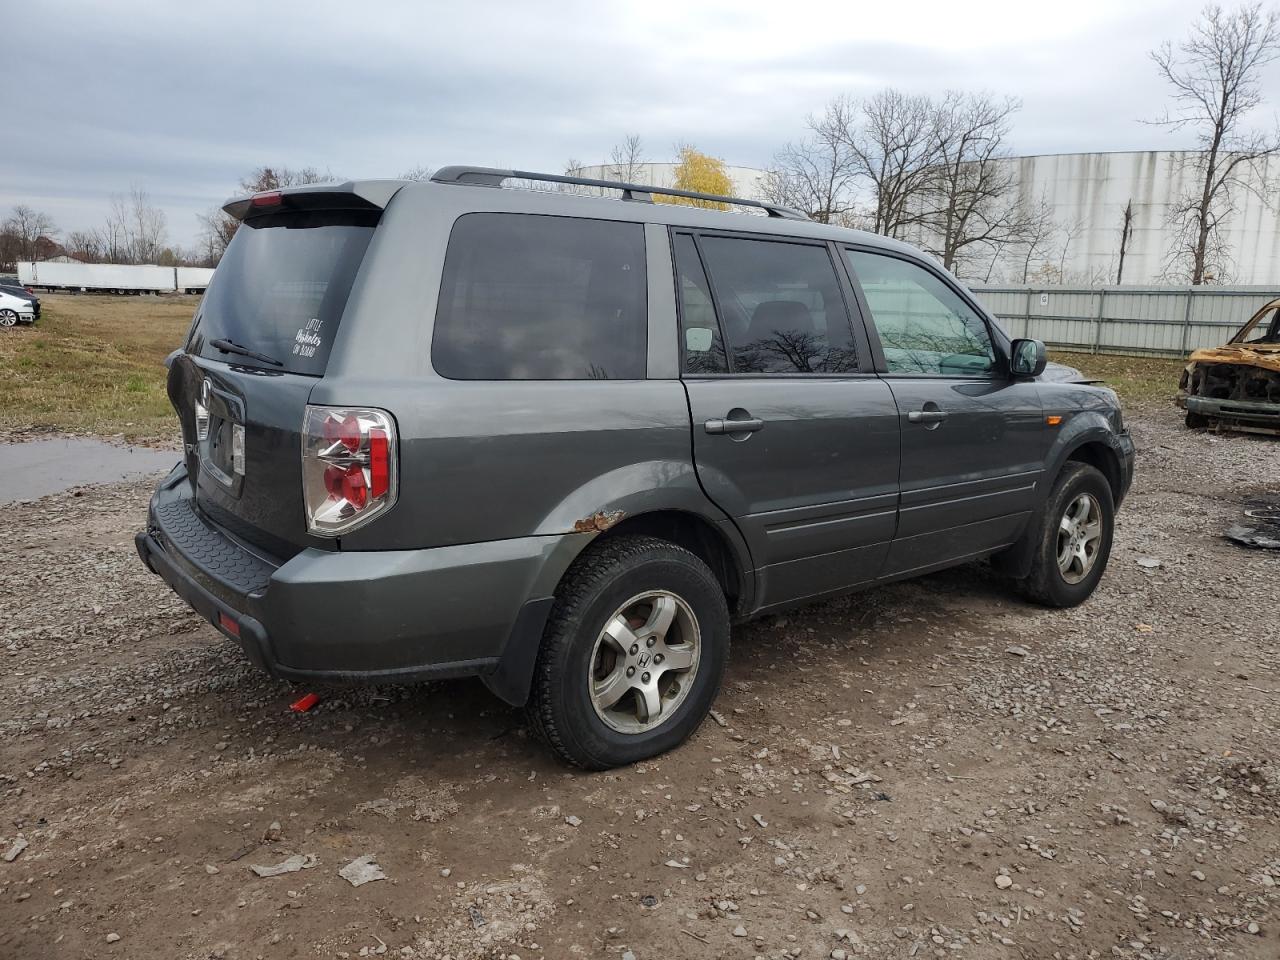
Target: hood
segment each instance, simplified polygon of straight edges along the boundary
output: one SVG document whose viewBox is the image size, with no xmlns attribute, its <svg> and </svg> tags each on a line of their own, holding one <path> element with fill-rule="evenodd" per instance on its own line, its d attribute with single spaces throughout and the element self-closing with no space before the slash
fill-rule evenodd
<svg viewBox="0 0 1280 960">
<path fill-rule="evenodd" d="M 1048 362 L 1043 372 L 1038 379 L 1045 382 L 1087 382 L 1080 370 L 1063 364 Z"/>
<path fill-rule="evenodd" d="M 1253 366 L 1275 372 L 1280 372 L 1280 344 L 1256 343 L 1254 344 L 1229 344 L 1218 347 L 1195 350 L 1188 358 L 1193 363 L 1199 362 L 1220 363 Z"/>
</svg>

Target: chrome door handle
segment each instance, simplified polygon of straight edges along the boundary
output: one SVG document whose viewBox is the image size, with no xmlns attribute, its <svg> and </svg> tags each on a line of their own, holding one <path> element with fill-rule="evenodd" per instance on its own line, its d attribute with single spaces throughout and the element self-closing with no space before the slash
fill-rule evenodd
<svg viewBox="0 0 1280 960">
<path fill-rule="evenodd" d="M 749 433 L 761 430 L 764 426 L 764 420 L 753 418 L 747 419 L 711 419 L 706 421 L 704 425 L 706 433 L 715 435 L 741 433 Z"/>
<path fill-rule="evenodd" d="M 924 410 L 920 411 L 910 411 L 908 414 L 908 420 L 912 423 L 937 423 L 945 420 L 949 416 L 946 412 L 938 410 Z"/>
</svg>

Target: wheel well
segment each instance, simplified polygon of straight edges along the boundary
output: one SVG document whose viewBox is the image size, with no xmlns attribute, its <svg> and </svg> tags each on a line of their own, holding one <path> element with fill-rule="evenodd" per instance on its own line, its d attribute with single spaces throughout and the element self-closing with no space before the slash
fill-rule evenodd
<svg viewBox="0 0 1280 960">
<path fill-rule="evenodd" d="M 743 594 L 743 570 L 733 549 L 725 537 L 708 521 L 694 514 L 678 511 L 660 511 L 626 518 L 608 530 L 602 537 L 614 537 L 631 534 L 643 534 L 663 539 L 689 550 L 705 562 L 718 579 L 728 599 L 731 612 L 737 609 Z"/>
<path fill-rule="evenodd" d="M 1114 452 L 1105 444 L 1097 440 L 1083 444 L 1072 451 L 1067 458 L 1067 462 L 1075 461 L 1088 464 L 1099 470 L 1107 480 L 1116 502 L 1120 500 L 1122 489 L 1122 482 L 1119 462 Z"/>
</svg>

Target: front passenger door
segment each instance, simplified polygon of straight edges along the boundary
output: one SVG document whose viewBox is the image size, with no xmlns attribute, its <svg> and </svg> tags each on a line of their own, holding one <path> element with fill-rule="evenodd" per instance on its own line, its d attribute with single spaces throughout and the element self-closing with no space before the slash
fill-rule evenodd
<svg viewBox="0 0 1280 960">
<path fill-rule="evenodd" d="M 844 252 L 860 294 L 869 309 L 868 328 L 884 380 L 890 385 L 898 408 L 902 448 L 898 528 L 882 574 L 887 577 L 919 573 L 988 553 L 1017 539 L 1036 504 L 1048 438 L 1035 382 L 1010 378 L 1003 345 L 995 339 L 984 318 L 939 271 L 903 256 L 850 248 Z"/>
</svg>

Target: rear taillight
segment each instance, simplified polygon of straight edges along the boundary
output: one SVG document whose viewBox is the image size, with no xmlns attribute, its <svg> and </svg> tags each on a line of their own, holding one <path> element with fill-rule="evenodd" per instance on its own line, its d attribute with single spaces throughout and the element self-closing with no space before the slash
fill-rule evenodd
<svg viewBox="0 0 1280 960">
<path fill-rule="evenodd" d="M 395 426 L 390 414 L 382 410 L 329 407 L 308 405 L 304 419 L 302 443 L 303 492 L 309 532 L 323 536 L 336 536 L 362 525 L 386 510 L 394 503 L 397 491 L 396 444 Z"/>
</svg>

